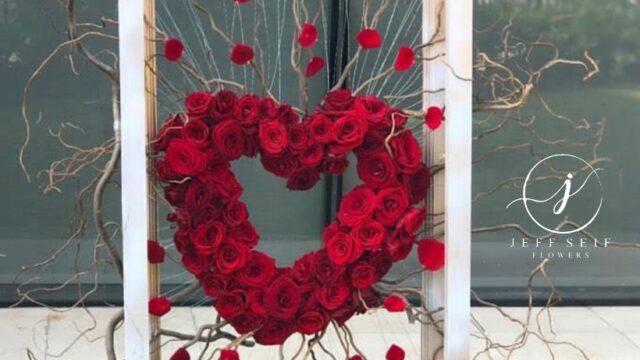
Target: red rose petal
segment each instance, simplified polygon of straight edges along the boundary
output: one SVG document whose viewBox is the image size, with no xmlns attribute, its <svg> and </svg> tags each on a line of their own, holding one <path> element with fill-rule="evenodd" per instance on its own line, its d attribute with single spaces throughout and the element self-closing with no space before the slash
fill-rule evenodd
<svg viewBox="0 0 640 360">
<path fill-rule="evenodd" d="M 420 240 L 418 247 L 418 257 L 419 261 L 423 266 L 427 270 L 435 271 L 439 270 L 444 266 L 445 260 L 445 248 L 444 244 L 438 241 L 428 238 Z"/>
<path fill-rule="evenodd" d="M 440 127 L 443 120 L 443 112 L 441 108 L 434 106 L 430 106 L 424 116 L 425 123 L 429 129 L 434 130 Z"/>
<path fill-rule="evenodd" d="M 179 348 L 170 358 L 169 360 L 190 360 L 190 356 L 186 349 L 184 348 Z"/>
<path fill-rule="evenodd" d="M 240 43 L 235 45 L 232 49 L 230 57 L 231 61 L 239 65 L 245 65 L 251 62 L 254 56 L 254 51 L 249 45 Z"/>
<path fill-rule="evenodd" d="M 378 32 L 374 29 L 362 29 L 357 36 L 357 40 L 361 47 L 365 49 L 370 49 L 379 48 L 382 43 L 382 38 Z"/>
<path fill-rule="evenodd" d="M 318 39 L 318 30 L 313 24 L 307 23 L 302 26 L 298 39 L 298 43 L 303 47 L 310 47 L 314 45 Z"/>
<path fill-rule="evenodd" d="M 160 263 L 164 262 L 165 253 L 165 249 L 156 241 L 148 240 L 147 253 L 148 257 L 148 261 L 153 264 Z"/>
<path fill-rule="evenodd" d="M 251 0 L 234 0 L 235 2 L 241 4 L 247 3 Z"/>
<path fill-rule="evenodd" d="M 182 56 L 184 52 L 184 47 L 183 43 L 179 40 L 174 38 L 169 38 L 171 39 L 166 40 L 164 44 L 164 55 L 167 60 L 174 62 L 179 60 Z"/>
<path fill-rule="evenodd" d="M 407 46 L 402 46 L 399 50 L 394 64 L 394 68 L 398 71 L 405 71 L 409 69 L 414 63 L 415 59 L 415 55 L 412 48 Z"/>
<path fill-rule="evenodd" d="M 163 316 L 171 310 L 171 302 L 166 298 L 162 296 L 158 296 L 158 297 L 151 299 L 148 304 L 148 310 L 150 314 L 157 316 Z"/>
<path fill-rule="evenodd" d="M 401 348 L 398 346 L 394 344 L 389 349 L 386 355 L 386 360 L 404 360 L 405 358 L 405 351 Z"/>
<path fill-rule="evenodd" d="M 406 301 L 403 297 L 396 295 L 389 295 L 385 300 L 383 304 L 384 307 L 387 311 L 392 312 L 401 312 L 405 311 L 406 307 Z"/>
<path fill-rule="evenodd" d="M 317 74 L 324 66 L 325 65 L 325 61 L 320 57 L 313 57 L 309 62 L 306 69 L 306 75 L 309 79 L 310 78 Z"/>
<path fill-rule="evenodd" d="M 238 352 L 235 350 L 227 349 L 223 349 L 220 354 L 219 360 L 240 360 Z"/>
<path fill-rule="evenodd" d="M 351 360 L 363 360 L 361 356 L 359 355 L 355 355 L 350 358 L 348 359 Z"/>
</svg>

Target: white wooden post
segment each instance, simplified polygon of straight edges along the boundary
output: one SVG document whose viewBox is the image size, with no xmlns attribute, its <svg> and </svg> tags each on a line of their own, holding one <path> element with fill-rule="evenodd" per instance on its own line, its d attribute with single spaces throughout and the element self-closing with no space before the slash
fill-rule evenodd
<svg viewBox="0 0 640 360">
<path fill-rule="evenodd" d="M 146 128 L 144 6 L 144 0 L 118 0 L 119 26 L 119 44 L 121 99 L 121 119 L 122 151 L 121 155 L 123 252 L 124 268 L 124 333 L 125 359 L 130 360 L 146 360 L 149 356 L 150 325 L 148 311 L 149 289 L 148 265 L 147 261 L 148 217 L 147 198 L 148 194 L 146 164 Z"/>
<path fill-rule="evenodd" d="M 423 40 L 429 40 L 437 27 L 439 10 L 444 6 L 441 21 L 444 32 L 444 44 L 427 49 L 425 56 L 432 57 L 444 52 L 444 61 L 429 62 L 424 69 L 424 88 L 430 90 L 445 87 L 444 99 L 438 94 L 424 94 L 425 105 L 441 105 L 444 100 L 446 120 L 442 130 L 428 135 L 429 151 L 429 164 L 441 163 L 444 157 L 445 173 L 435 177 L 430 201 L 432 212 L 444 212 L 445 225 L 446 263 L 444 273 L 426 274 L 423 281 L 429 309 L 434 309 L 444 305 L 444 340 L 432 329 L 424 328 L 422 344 L 423 358 L 428 359 L 442 346 L 442 351 L 438 352 L 438 358 L 446 360 L 464 360 L 469 358 L 470 320 L 471 176 L 472 132 L 472 82 L 472 46 L 473 0 L 424 0 L 423 5 Z"/>
</svg>

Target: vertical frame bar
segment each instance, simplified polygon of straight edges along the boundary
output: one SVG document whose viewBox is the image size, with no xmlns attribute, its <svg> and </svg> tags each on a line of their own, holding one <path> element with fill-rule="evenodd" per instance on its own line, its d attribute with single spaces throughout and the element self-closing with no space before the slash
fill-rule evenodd
<svg viewBox="0 0 640 360">
<path fill-rule="evenodd" d="M 424 0 L 422 8 L 422 43 L 444 38 L 444 23 L 445 0 Z M 437 272 L 423 272 L 423 288 L 425 292 L 426 305 L 428 309 L 436 309 L 445 306 L 444 275 L 443 271 Z M 423 135 L 426 139 L 427 149 L 425 149 L 426 163 L 430 166 L 443 163 L 445 156 L 445 134 L 444 126 L 434 131 L 425 131 Z M 425 61 L 423 65 L 423 89 L 432 91 L 445 88 L 445 75 L 448 70 L 442 61 Z M 442 354 L 443 336 L 437 332 L 433 326 L 423 326 L 421 330 L 422 334 L 421 349 L 422 357 L 426 359 L 442 359 Z M 444 172 L 440 171 L 433 176 L 431 189 L 426 200 L 428 208 L 430 214 L 442 214 L 445 210 L 445 200 L 444 196 L 445 182 Z M 430 106 L 443 106 L 445 102 L 445 92 L 425 92 L 423 96 L 423 106 L 425 110 Z M 443 220 L 442 216 L 432 216 L 427 219 L 425 227 L 431 231 L 428 235 L 434 237 L 438 234 L 444 233 L 444 225 L 433 226 Z M 445 52 L 445 42 L 439 42 L 423 49 L 423 58 L 436 58 Z M 434 314 L 435 320 L 443 320 L 442 312 Z"/>
<path fill-rule="evenodd" d="M 124 273 L 124 321 L 125 359 L 130 360 L 146 360 L 149 356 L 150 325 L 148 311 L 149 290 L 148 286 L 149 272 L 146 241 L 149 237 L 147 197 L 148 191 L 146 159 L 146 130 L 147 108 L 145 92 L 145 45 L 144 0 L 118 0 L 119 25 L 119 46 L 121 95 L 120 100 L 122 123 L 121 135 L 122 141 L 121 167 L 122 181 L 122 218 Z"/>
<path fill-rule="evenodd" d="M 445 143 L 445 231 L 446 253 L 445 282 L 445 323 L 444 356 L 445 360 L 463 360 L 469 358 L 470 326 L 471 197 L 472 141 L 472 46 L 473 0 L 446 0 L 446 19 L 445 23 L 446 45 L 446 59 L 449 68 L 445 73 L 446 100 Z"/>
</svg>

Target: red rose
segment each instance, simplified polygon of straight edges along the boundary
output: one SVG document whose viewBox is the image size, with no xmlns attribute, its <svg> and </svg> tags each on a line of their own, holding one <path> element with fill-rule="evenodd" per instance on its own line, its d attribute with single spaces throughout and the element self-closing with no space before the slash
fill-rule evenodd
<svg viewBox="0 0 640 360">
<path fill-rule="evenodd" d="M 384 301 L 383 305 L 386 310 L 393 313 L 394 312 L 404 312 L 406 308 L 406 301 L 403 297 L 396 295 L 389 295 Z"/>
<path fill-rule="evenodd" d="M 383 241 L 386 235 L 386 231 L 384 226 L 379 222 L 372 220 L 370 220 L 357 225 L 352 229 L 352 234 L 356 241 L 360 243 L 365 250 L 377 250 L 380 248 Z"/>
<path fill-rule="evenodd" d="M 286 185 L 288 189 L 293 190 L 308 190 L 312 188 L 320 179 L 319 172 L 314 168 L 308 167 L 300 168 L 296 170 L 291 173 Z"/>
<path fill-rule="evenodd" d="M 202 121 L 198 119 L 190 119 L 184 126 L 182 129 L 182 136 L 186 142 L 195 147 L 200 148 L 206 147 L 208 145 L 209 135 L 209 129 L 207 125 Z"/>
<path fill-rule="evenodd" d="M 416 234 L 422 225 L 426 217 L 426 213 L 425 209 L 412 207 L 406 213 L 399 221 L 396 226 L 396 231 L 401 231 L 406 233 L 412 235 Z"/>
<path fill-rule="evenodd" d="M 394 68 L 398 71 L 402 72 L 408 70 L 414 64 L 415 60 L 415 56 L 414 52 L 412 48 L 408 46 L 403 46 L 399 48 L 397 56 L 394 64 Z"/>
<path fill-rule="evenodd" d="M 299 122 L 299 117 L 297 113 L 293 109 L 290 105 L 285 104 L 281 104 L 278 108 L 278 118 L 284 125 L 289 126 L 295 124 Z"/>
<path fill-rule="evenodd" d="M 309 131 L 307 125 L 302 123 L 293 124 L 289 127 L 288 138 L 288 146 L 292 151 L 297 152 L 302 150 L 306 148 L 309 144 Z"/>
<path fill-rule="evenodd" d="M 368 262 L 370 264 L 376 269 L 378 279 L 382 278 L 391 268 L 393 264 L 393 260 L 391 256 L 385 251 L 379 251 L 370 255 Z"/>
<path fill-rule="evenodd" d="M 169 186 L 165 187 L 164 191 L 164 195 L 166 199 L 172 206 L 176 206 L 182 203 L 184 199 L 186 187 L 182 184 L 170 184 Z"/>
<path fill-rule="evenodd" d="M 426 238 L 419 241 L 418 250 L 418 257 L 419 261 L 425 269 L 432 271 L 436 271 L 441 269 L 444 265 L 445 261 L 445 248 L 444 244 L 440 242 L 433 239 Z"/>
<path fill-rule="evenodd" d="M 333 122 L 327 117 L 321 114 L 317 114 L 312 116 L 312 118 L 309 124 L 309 129 L 312 139 L 316 142 L 320 144 L 324 144 L 329 143 L 332 139 L 332 132 Z"/>
<path fill-rule="evenodd" d="M 434 106 L 430 106 L 424 116 L 425 123 L 429 129 L 434 130 L 440 127 L 443 120 L 443 112 L 441 108 Z"/>
<path fill-rule="evenodd" d="M 374 188 L 378 188 L 390 185 L 397 181 L 396 165 L 386 151 L 380 151 L 375 153 L 369 154 L 358 159 L 357 170 L 359 177 L 366 184 Z"/>
<path fill-rule="evenodd" d="M 169 145 L 166 151 L 166 155 L 165 159 L 172 170 L 179 174 L 189 176 L 193 176 L 198 174 L 204 170 L 206 165 L 206 160 L 204 154 L 196 148 L 190 145 L 186 142 L 182 140 L 174 140 Z"/>
<path fill-rule="evenodd" d="M 317 144 L 312 144 L 301 152 L 299 156 L 300 160 L 300 163 L 304 166 L 310 167 L 314 167 L 320 164 L 322 160 L 324 155 L 324 151 L 323 147 Z"/>
<path fill-rule="evenodd" d="M 261 147 L 267 154 L 276 155 L 282 153 L 286 147 L 288 142 L 287 139 L 287 130 L 283 123 L 276 120 L 268 120 L 260 123 L 259 128 L 259 136 Z"/>
<path fill-rule="evenodd" d="M 363 360 L 363 358 L 359 355 L 355 355 L 351 357 L 350 356 L 349 360 Z"/>
<path fill-rule="evenodd" d="M 233 201 L 229 202 L 224 206 L 222 214 L 226 225 L 234 226 L 238 226 L 247 220 L 249 215 L 248 211 L 244 202 L 236 200 Z"/>
<path fill-rule="evenodd" d="M 232 49 L 230 56 L 232 62 L 238 65 L 244 65 L 248 64 L 252 61 L 255 54 L 253 50 L 249 45 L 240 43 L 235 45 Z"/>
<path fill-rule="evenodd" d="M 325 284 L 316 291 L 316 294 L 321 305 L 328 310 L 335 310 L 342 306 L 351 295 L 351 288 L 343 283 L 339 283 L 337 284 Z"/>
<path fill-rule="evenodd" d="M 405 351 L 401 348 L 395 344 L 391 346 L 386 354 L 386 360 L 404 360 L 405 358 Z"/>
<path fill-rule="evenodd" d="M 204 255 L 209 255 L 215 253 L 225 237 L 226 233 L 225 226 L 221 222 L 213 221 L 208 223 L 200 225 L 196 230 L 194 235 L 193 244 L 198 253 Z"/>
<path fill-rule="evenodd" d="M 355 261 L 362 255 L 363 250 L 360 244 L 355 241 L 351 235 L 343 232 L 336 232 L 325 244 L 328 255 L 332 262 L 337 265 L 346 265 Z"/>
<path fill-rule="evenodd" d="M 342 223 L 349 226 L 360 224 L 370 219 L 374 211 L 377 206 L 376 201 L 376 196 L 374 192 L 365 186 L 358 186 L 345 196 L 342 198 L 337 216 L 338 220 Z"/>
<path fill-rule="evenodd" d="M 178 229 L 175 233 L 173 239 L 176 246 L 176 250 L 182 254 L 193 251 L 193 247 L 190 239 L 192 234 L 188 230 L 182 229 Z"/>
<path fill-rule="evenodd" d="M 190 356 L 188 352 L 185 348 L 182 347 L 177 350 L 174 353 L 170 358 L 169 360 L 190 360 Z"/>
<path fill-rule="evenodd" d="M 365 158 L 370 155 L 380 152 L 386 152 L 385 145 L 385 137 L 381 133 L 377 132 L 373 132 L 369 131 L 365 137 L 362 144 L 355 151 L 356 155 L 360 158 Z"/>
<path fill-rule="evenodd" d="M 378 206 L 375 213 L 375 218 L 383 224 L 386 225 L 393 225 L 403 214 L 409 205 L 409 200 L 406 191 L 401 187 L 397 187 L 393 188 L 385 188 L 380 191 L 377 196 L 377 204 Z"/>
<path fill-rule="evenodd" d="M 244 221 L 243 223 L 230 229 L 229 234 L 230 237 L 244 244 L 249 248 L 255 247 L 258 243 L 259 239 L 259 235 L 253 226 L 249 221 Z"/>
<path fill-rule="evenodd" d="M 192 209 L 201 209 L 208 205 L 211 199 L 215 194 L 215 187 L 210 184 L 206 184 L 198 180 L 194 180 L 189 183 L 186 191 L 184 195 L 184 202 L 185 208 Z"/>
<path fill-rule="evenodd" d="M 254 338 L 256 342 L 262 345 L 280 345 L 293 333 L 294 329 L 290 324 L 278 321 L 272 321 L 268 321 L 254 334 Z"/>
<path fill-rule="evenodd" d="M 425 199 L 427 191 L 430 185 L 431 181 L 431 176 L 430 172 L 429 167 L 422 163 L 414 174 L 403 174 L 401 180 L 403 184 L 409 195 L 410 203 L 414 204 L 419 202 Z"/>
<path fill-rule="evenodd" d="M 263 317 L 247 310 L 242 314 L 231 319 L 230 318 L 230 323 L 239 334 L 246 334 L 255 330 L 261 327 L 264 321 Z"/>
<path fill-rule="evenodd" d="M 257 123 L 259 115 L 260 103 L 260 99 L 254 96 L 250 95 L 244 95 L 236 101 L 235 107 L 233 115 L 241 124 L 245 126 L 249 126 Z"/>
<path fill-rule="evenodd" d="M 241 125 L 236 121 L 231 119 L 223 121 L 218 124 L 213 126 L 211 136 L 214 146 L 219 150 L 222 155 L 231 160 L 237 159 L 245 152 L 245 136 Z"/>
<path fill-rule="evenodd" d="M 354 110 L 358 116 L 366 119 L 369 123 L 374 124 L 380 123 L 384 119 L 388 112 L 388 108 L 387 104 L 383 101 L 374 96 L 360 96 L 356 97 Z"/>
<path fill-rule="evenodd" d="M 313 274 L 318 280 L 321 284 L 336 283 L 341 279 L 344 272 L 344 267 L 334 264 L 329 257 L 326 250 L 320 250 L 314 254 L 310 267 Z"/>
<path fill-rule="evenodd" d="M 261 100 L 260 105 L 260 114 L 263 118 L 274 119 L 272 118 L 277 118 L 279 113 L 277 104 L 275 103 L 273 99 L 269 98 L 265 98 Z"/>
<path fill-rule="evenodd" d="M 182 118 L 178 115 L 173 115 L 166 119 L 163 125 L 159 131 L 157 136 L 153 144 L 153 149 L 156 151 L 164 151 L 172 140 L 182 137 L 182 129 L 183 123 Z"/>
<path fill-rule="evenodd" d="M 251 260 L 237 275 L 238 281 L 245 286 L 260 287 L 266 286 L 272 279 L 276 272 L 275 260 L 272 258 L 262 253 L 256 252 L 252 252 Z"/>
<path fill-rule="evenodd" d="M 293 280 L 287 276 L 280 276 L 273 282 L 267 291 L 266 296 L 266 305 L 270 315 L 277 319 L 284 320 L 291 320 L 294 316 L 301 304 L 302 299 L 300 290 Z"/>
<path fill-rule="evenodd" d="M 348 165 L 348 160 L 344 154 L 340 155 L 334 155 L 330 154 L 326 157 L 325 157 L 320 166 L 319 170 L 324 173 L 335 175 L 341 175 L 346 169 Z"/>
<path fill-rule="evenodd" d="M 315 310 L 307 310 L 298 317 L 297 322 L 297 328 L 300 333 L 308 335 L 312 335 L 323 330 L 327 325 L 329 321 L 329 318 L 326 313 L 321 311 Z"/>
<path fill-rule="evenodd" d="M 147 249 L 148 261 L 153 264 L 160 263 L 164 262 L 165 254 L 165 249 L 156 241 L 148 240 L 147 245 Z"/>
<path fill-rule="evenodd" d="M 246 310 L 247 304 L 247 297 L 246 293 L 242 290 L 238 290 L 228 291 L 223 291 L 216 297 L 215 302 L 215 307 L 218 312 L 223 318 L 227 319 L 231 319 L 240 315 Z"/>
<path fill-rule="evenodd" d="M 207 113 L 211 102 L 212 98 L 211 94 L 207 92 L 194 92 L 189 94 L 185 100 L 185 106 L 189 115 L 203 115 Z"/>
<path fill-rule="evenodd" d="M 182 258 L 182 262 L 185 268 L 190 272 L 197 276 L 209 268 L 210 264 L 207 257 L 194 252 L 186 253 Z"/>
<path fill-rule="evenodd" d="M 361 118 L 356 116 L 346 115 L 336 120 L 333 126 L 333 142 L 331 145 L 331 152 L 335 154 L 342 154 L 354 149 L 362 143 L 368 128 L 367 122 Z"/>
<path fill-rule="evenodd" d="M 366 263 L 359 263 L 355 265 L 351 271 L 351 282 L 354 287 L 360 289 L 367 288 L 373 285 L 377 279 L 376 272 L 373 266 Z"/>
<path fill-rule="evenodd" d="M 221 90 L 213 96 L 208 109 L 209 115 L 215 122 L 219 122 L 228 119 L 232 118 L 234 113 L 237 99 L 237 95 L 233 92 L 228 90 Z"/>
<path fill-rule="evenodd" d="M 382 44 L 382 38 L 378 32 L 374 29 L 364 29 L 359 32 L 357 36 L 357 40 L 360 46 L 364 49 L 370 49 L 379 48 Z"/>
<path fill-rule="evenodd" d="M 259 315 L 265 316 L 269 313 L 266 307 L 266 291 L 262 288 L 250 288 L 248 292 L 248 301 L 250 310 L 255 313 Z"/>
<path fill-rule="evenodd" d="M 298 43 L 303 47 L 310 47 L 314 45 L 318 39 L 318 30 L 312 23 L 307 23 L 302 26 L 298 39 Z"/>
<path fill-rule="evenodd" d="M 287 154 L 280 155 L 273 156 L 267 155 L 263 155 L 261 158 L 261 162 L 263 166 L 267 171 L 272 173 L 279 177 L 288 178 L 294 170 L 298 168 L 299 165 L 297 159 Z"/>
<path fill-rule="evenodd" d="M 310 78 L 317 74 L 325 65 L 325 62 L 323 58 L 316 56 L 312 58 L 311 58 L 308 63 L 305 72 L 306 77 Z"/>
<path fill-rule="evenodd" d="M 237 180 L 234 174 L 229 170 L 225 170 L 227 171 L 222 171 L 215 174 L 214 180 L 216 187 L 217 193 L 215 193 L 225 199 L 239 198 L 244 190 Z"/>
<path fill-rule="evenodd" d="M 354 99 L 353 98 L 350 90 L 346 89 L 340 89 L 328 93 L 323 100 L 323 103 L 326 109 L 330 111 L 337 111 L 350 109 L 352 107 Z"/>
<path fill-rule="evenodd" d="M 409 132 L 405 132 L 396 136 L 391 139 L 390 144 L 395 159 L 401 171 L 405 173 L 412 174 L 418 171 L 421 162 L 422 156 L 421 148 L 414 136 Z"/>
<path fill-rule="evenodd" d="M 158 296 L 148 301 L 148 312 L 151 314 L 159 317 L 164 315 L 170 311 L 172 306 L 171 302 L 166 298 L 162 296 Z"/>
<path fill-rule="evenodd" d="M 231 241 L 224 241 L 221 245 L 217 254 L 216 263 L 218 268 L 222 274 L 230 274 L 246 265 L 249 259 L 250 255 L 248 248 L 242 243 Z"/>
<path fill-rule="evenodd" d="M 219 360 L 240 360 L 239 354 L 236 350 L 228 349 L 222 349 L 220 353 L 220 355 Z"/>
<path fill-rule="evenodd" d="M 180 40 L 174 38 L 170 38 L 165 41 L 164 46 L 164 54 L 165 58 L 169 61 L 178 61 L 182 57 L 184 50 L 184 46 Z"/>
<path fill-rule="evenodd" d="M 221 292 L 227 290 L 228 284 L 228 277 L 224 275 L 217 273 L 207 272 L 203 272 L 197 277 L 205 293 L 209 296 L 214 298 L 218 296 Z"/>
<path fill-rule="evenodd" d="M 311 278 L 314 275 L 312 265 L 315 258 L 315 253 L 307 253 L 295 261 L 292 268 L 292 273 L 295 280 L 299 283 L 307 283 Z"/>
</svg>

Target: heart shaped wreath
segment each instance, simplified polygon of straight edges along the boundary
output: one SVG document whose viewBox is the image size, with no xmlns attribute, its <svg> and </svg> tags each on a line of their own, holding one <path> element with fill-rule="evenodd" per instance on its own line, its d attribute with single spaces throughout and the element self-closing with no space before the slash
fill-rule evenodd
<svg viewBox="0 0 640 360">
<path fill-rule="evenodd" d="M 185 268 L 197 277 L 206 294 L 212 297 L 216 311 L 241 334 L 253 333 L 256 341 L 264 345 L 281 344 L 293 333 L 312 334 L 322 331 L 332 319 L 341 324 L 353 316 L 381 303 L 373 287 L 390 269 L 393 263 L 408 257 L 425 217 L 425 210 L 414 205 L 424 199 L 430 180 L 429 168 L 423 163 L 420 144 L 406 127 L 407 115 L 374 96 L 353 96 L 349 90 L 339 90 L 328 93 L 313 114 L 301 118 L 291 106 L 251 95 L 239 96 L 227 89 L 214 93 L 193 92 L 185 100 L 186 112 L 168 118 L 153 145 L 160 156 L 155 164 L 157 179 L 165 184 L 165 197 L 174 208 L 168 219 L 178 225 L 174 240 Z M 230 162 L 243 156 L 258 157 L 266 170 L 287 180 L 286 187 L 292 190 L 308 190 L 318 182 L 321 174 L 342 174 L 348 166 L 347 154 L 352 152 L 357 156 L 357 172 L 362 182 L 342 198 L 336 219 L 324 231 L 322 249 L 302 255 L 290 268 L 278 268 L 273 257 L 255 249 L 260 237 L 250 222 L 247 206 L 240 200 L 243 190 L 230 167 Z"/>
</svg>

